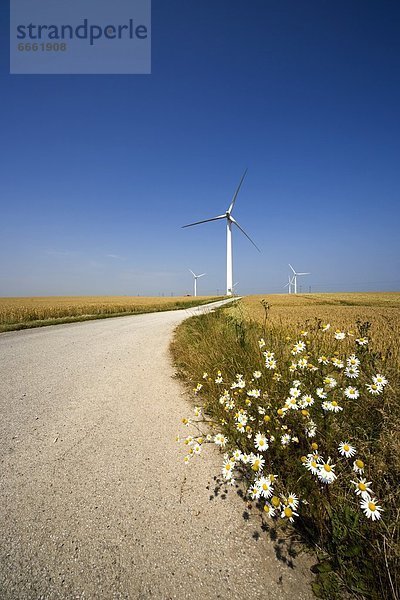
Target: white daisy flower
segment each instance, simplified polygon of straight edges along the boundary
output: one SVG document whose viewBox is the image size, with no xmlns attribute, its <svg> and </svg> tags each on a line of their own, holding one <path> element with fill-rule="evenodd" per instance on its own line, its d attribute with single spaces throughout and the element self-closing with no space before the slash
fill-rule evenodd
<svg viewBox="0 0 400 600">
<path fill-rule="evenodd" d="M 374 383 L 372 384 L 366 384 L 366 386 L 369 392 L 373 395 L 380 395 L 384 389 L 382 385 Z"/>
<path fill-rule="evenodd" d="M 265 460 L 262 455 L 258 454 L 256 455 L 252 454 L 250 459 L 251 467 L 253 471 L 258 472 L 256 471 L 261 471 L 265 464 Z"/>
<path fill-rule="evenodd" d="M 262 373 L 259 371 L 254 371 L 253 373 L 253 377 L 256 379 L 258 379 L 262 377 Z"/>
<path fill-rule="evenodd" d="M 329 358 L 324 355 L 323 355 L 318 358 L 318 363 L 325 365 L 328 365 L 329 363 Z"/>
<path fill-rule="evenodd" d="M 290 443 L 291 437 L 289 434 L 285 434 L 281 436 L 281 442 L 282 446 L 286 446 Z"/>
<path fill-rule="evenodd" d="M 369 341 L 367 337 L 363 337 L 356 339 L 356 343 L 360 346 L 364 346 L 368 345 Z"/>
<path fill-rule="evenodd" d="M 374 384 L 384 387 L 387 385 L 388 381 L 384 376 L 380 374 L 376 374 L 376 375 L 372 377 Z"/>
<path fill-rule="evenodd" d="M 275 370 L 277 365 L 277 363 L 275 359 L 269 359 L 265 361 L 265 367 L 270 370 Z"/>
<path fill-rule="evenodd" d="M 359 396 L 360 394 L 356 387 L 349 386 L 344 390 L 344 394 L 347 398 L 352 399 L 357 399 Z"/>
<path fill-rule="evenodd" d="M 306 425 L 305 430 L 307 437 L 312 438 L 316 436 L 317 429 L 316 425 L 314 421 L 310 420 Z"/>
<path fill-rule="evenodd" d="M 335 413 L 339 412 L 343 410 L 343 407 L 339 406 L 337 402 L 334 400 L 331 401 L 327 400 L 323 402 L 321 406 L 323 410 L 330 412 L 335 412 Z"/>
<path fill-rule="evenodd" d="M 194 414 L 197 418 L 198 417 L 201 415 L 201 407 L 195 406 L 194 409 Z"/>
<path fill-rule="evenodd" d="M 202 449 L 200 444 L 199 443 L 195 443 L 193 446 L 193 453 L 197 455 L 199 455 L 200 454 Z"/>
<path fill-rule="evenodd" d="M 359 459 L 356 459 L 353 463 L 353 471 L 362 474 L 364 473 L 365 465 L 363 461 Z"/>
<path fill-rule="evenodd" d="M 291 387 L 289 391 L 291 397 L 298 398 L 301 396 L 301 391 L 297 388 L 299 387 Z"/>
<path fill-rule="evenodd" d="M 302 352 L 306 349 L 306 343 L 301 340 L 296 343 L 293 346 L 291 351 L 292 355 L 296 355 Z"/>
<path fill-rule="evenodd" d="M 223 379 L 222 376 L 217 376 L 215 380 L 216 385 L 217 384 L 221 384 L 223 383 Z"/>
<path fill-rule="evenodd" d="M 295 510 L 298 508 L 299 504 L 299 498 L 293 492 L 286 497 L 284 497 L 282 496 L 284 503 L 284 504 L 289 506 L 293 509 Z"/>
<path fill-rule="evenodd" d="M 304 407 L 309 407 L 313 405 L 315 401 L 314 402 L 314 398 L 311 395 L 307 394 L 302 396 L 302 402 Z"/>
<path fill-rule="evenodd" d="M 344 372 L 346 377 L 353 378 L 357 378 L 359 375 L 359 371 L 356 367 L 352 366 L 347 366 Z"/>
<path fill-rule="evenodd" d="M 339 453 L 347 458 L 349 458 L 355 455 L 356 453 L 356 449 L 347 442 L 340 442 L 338 449 Z"/>
<path fill-rule="evenodd" d="M 267 502 L 264 506 L 264 511 L 269 518 L 273 518 L 275 515 L 275 509 L 271 504 Z"/>
<path fill-rule="evenodd" d="M 331 377 L 325 377 L 323 381 L 323 383 L 331 389 L 333 389 L 337 386 L 337 382 L 335 378 Z"/>
<path fill-rule="evenodd" d="M 337 477 L 333 470 L 335 466 L 330 464 L 331 459 L 330 458 L 325 462 L 319 464 L 318 472 L 317 474 L 320 481 L 327 484 L 331 484 Z"/>
<path fill-rule="evenodd" d="M 265 347 L 265 342 L 263 338 L 261 338 L 258 342 L 260 349 L 264 347 Z"/>
<path fill-rule="evenodd" d="M 198 383 L 196 387 L 195 389 L 194 387 L 194 393 L 197 395 L 200 390 L 202 389 L 203 385 L 199 383 Z"/>
<path fill-rule="evenodd" d="M 308 362 L 307 358 L 302 358 L 298 361 L 297 365 L 300 369 L 304 369 L 308 366 Z"/>
<path fill-rule="evenodd" d="M 258 398 L 261 396 L 261 390 L 257 389 L 252 389 L 246 392 L 249 397 Z"/>
<path fill-rule="evenodd" d="M 223 477 L 227 480 L 232 478 L 234 468 L 235 464 L 232 460 L 228 459 L 223 464 L 222 473 Z"/>
<path fill-rule="evenodd" d="M 356 356 L 354 353 L 347 358 L 347 366 L 352 367 L 357 367 L 360 365 L 360 361 Z"/>
<path fill-rule="evenodd" d="M 294 522 L 294 518 L 292 517 L 298 516 L 298 512 L 297 514 L 290 506 L 285 506 L 282 511 L 281 514 L 281 518 L 287 519 L 291 522 Z"/>
<path fill-rule="evenodd" d="M 329 330 L 331 326 L 329 323 L 328 324 L 324 324 L 322 327 L 322 331 L 325 332 Z"/>
<path fill-rule="evenodd" d="M 223 434 L 219 433 L 214 436 L 214 443 L 222 448 L 225 447 L 226 444 L 228 440 Z"/>
<path fill-rule="evenodd" d="M 267 477 L 261 477 L 257 482 L 257 484 L 261 491 L 261 495 L 265 498 L 269 498 L 273 493 L 273 487 L 271 482 L 269 478 Z"/>
<path fill-rule="evenodd" d="M 344 332 L 339 331 L 341 330 L 336 330 L 334 336 L 336 340 L 341 340 L 345 339 L 346 335 L 346 333 Z"/>
<path fill-rule="evenodd" d="M 305 468 L 310 471 L 313 475 L 318 475 L 319 469 L 318 458 L 312 455 L 308 455 L 306 463 L 303 463 Z"/>
<path fill-rule="evenodd" d="M 202 377 L 203 379 L 207 379 L 208 375 L 208 373 L 206 372 L 204 372 Z"/>
<path fill-rule="evenodd" d="M 324 390 L 324 388 L 320 388 L 322 387 L 318 388 L 317 387 L 316 394 L 320 399 L 325 399 L 327 398 L 327 394 Z"/>
<path fill-rule="evenodd" d="M 364 512 L 366 516 L 374 521 L 382 518 L 380 513 L 384 510 L 377 504 L 377 500 L 374 498 L 363 498 L 360 503 L 361 508 Z"/>
<path fill-rule="evenodd" d="M 358 481 L 351 481 L 355 486 L 355 493 L 360 496 L 364 499 L 369 499 L 370 497 L 373 493 L 371 489 L 368 487 L 373 483 L 371 482 L 367 482 L 366 479 L 361 479 Z"/>
<path fill-rule="evenodd" d="M 331 361 L 334 366 L 339 369 L 343 369 L 344 367 L 344 363 L 340 360 L 338 358 L 334 357 Z"/>
<path fill-rule="evenodd" d="M 255 437 L 254 444 L 257 451 L 263 452 L 267 450 L 269 446 L 267 439 L 262 433 L 258 432 Z"/>
<path fill-rule="evenodd" d="M 301 381 L 297 379 L 295 380 L 293 380 L 292 385 L 295 388 L 297 388 L 301 386 Z"/>
<path fill-rule="evenodd" d="M 248 493 L 251 498 L 251 499 L 256 500 L 260 498 L 261 492 L 261 491 L 258 485 L 255 483 L 249 488 Z"/>
</svg>

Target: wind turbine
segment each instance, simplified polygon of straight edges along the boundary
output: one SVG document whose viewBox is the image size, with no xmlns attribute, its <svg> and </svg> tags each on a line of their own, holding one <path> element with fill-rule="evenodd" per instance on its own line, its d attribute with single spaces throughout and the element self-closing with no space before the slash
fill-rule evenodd
<svg viewBox="0 0 400 600">
<path fill-rule="evenodd" d="M 233 293 L 233 266 L 232 243 L 232 224 L 235 224 L 256 248 L 260 253 L 259 249 L 253 241 L 235 219 L 233 218 L 232 213 L 239 191 L 247 172 L 247 168 L 242 177 L 234 195 L 231 203 L 227 210 L 224 214 L 208 219 L 186 225 L 183 228 L 218 220 L 226 219 L 227 247 L 227 272 L 226 276 L 227 280 L 227 286 L 226 295 L 231 296 Z"/>
<path fill-rule="evenodd" d="M 197 279 L 207 274 L 205 273 L 198 275 L 196 275 L 190 268 L 189 270 L 192 274 L 194 278 L 194 295 L 196 298 L 197 294 Z"/>
<path fill-rule="evenodd" d="M 292 292 L 293 277 L 291 278 L 289 274 L 288 279 L 288 283 L 283 286 L 284 288 L 288 287 L 288 293 L 291 294 Z"/>
<path fill-rule="evenodd" d="M 290 267 L 294 274 L 292 278 L 292 282 L 294 279 L 294 293 L 297 294 L 297 276 L 310 275 L 310 273 L 306 272 L 296 272 L 293 267 L 289 264 L 289 268 Z"/>
</svg>

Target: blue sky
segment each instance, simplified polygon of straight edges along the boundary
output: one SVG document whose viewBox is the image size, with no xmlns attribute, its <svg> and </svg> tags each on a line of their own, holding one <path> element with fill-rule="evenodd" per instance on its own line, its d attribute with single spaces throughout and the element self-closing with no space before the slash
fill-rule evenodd
<svg viewBox="0 0 400 600">
<path fill-rule="evenodd" d="M 1 234 L 0 295 L 185 294 L 193 289 L 189 270 L 208 273 L 199 282 L 199 293 L 212 294 L 225 290 L 225 229 L 222 221 L 182 230 L 183 225 L 225 212 L 244 169 L 249 168 L 233 214 L 262 250 L 260 255 L 238 230 L 234 231 L 234 277 L 240 293 L 279 293 L 287 280 L 289 262 L 298 270 L 312 272 L 302 281 L 303 291 L 399 290 L 400 107 L 400 4 L 394 0 L 246 0 L 189 2 L 152 0 L 152 75 L 89 75 L 9 75 L 8 8 L 1 5 L 0 98 L 1 121 L 0 170 Z"/>
</svg>

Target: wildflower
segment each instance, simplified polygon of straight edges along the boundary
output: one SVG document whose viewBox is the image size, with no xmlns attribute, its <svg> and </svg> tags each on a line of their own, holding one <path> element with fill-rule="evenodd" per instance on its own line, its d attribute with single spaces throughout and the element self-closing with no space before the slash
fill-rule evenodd
<svg viewBox="0 0 400 600">
<path fill-rule="evenodd" d="M 223 379 L 221 375 L 218 375 L 215 380 L 216 385 L 217 384 L 221 384 L 223 383 Z"/>
<path fill-rule="evenodd" d="M 187 436 L 185 440 L 184 439 L 184 444 L 187 445 L 191 445 L 193 443 L 194 439 L 192 436 Z"/>
<path fill-rule="evenodd" d="M 322 387 L 318 388 L 317 387 L 316 394 L 320 399 L 325 399 L 327 398 L 327 394 L 324 390 L 324 388 L 320 388 Z"/>
<path fill-rule="evenodd" d="M 346 362 L 347 362 L 347 366 L 352 367 L 358 367 L 360 364 L 360 360 L 355 356 L 357 355 L 353 354 L 349 356 Z"/>
<path fill-rule="evenodd" d="M 329 364 L 329 358 L 324 355 L 323 355 L 318 358 L 318 361 L 320 364 L 327 365 Z"/>
<path fill-rule="evenodd" d="M 255 455 L 252 455 L 250 459 L 251 466 L 252 470 L 257 472 L 258 471 L 262 470 L 265 464 L 265 459 L 259 454 Z"/>
<path fill-rule="evenodd" d="M 201 407 L 195 406 L 194 409 L 194 413 L 195 417 L 199 417 L 201 413 Z"/>
<path fill-rule="evenodd" d="M 302 369 L 305 369 L 308 365 L 308 359 L 305 357 L 298 360 L 297 366 Z"/>
<path fill-rule="evenodd" d="M 331 401 L 327 400 L 321 404 L 323 410 L 336 413 L 342 411 L 344 407 L 339 406 L 337 402 L 335 400 Z"/>
<path fill-rule="evenodd" d="M 261 338 L 258 342 L 260 348 L 261 350 L 264 346 L 265 348 L 265 342 L 263 338 Z"/>
<path fill-rule="evenodd" d="M 246 454 L 242 454 L 241 459 L 242 463 L 244 464 L 248 464 L 251 460 L 251 455 Z"/>
<path fill-rule="evenodd" d="M 184 458 L 184 463 L 187 464 L 189 463 L 190 459 L 190 455 L 186 455 Z"/>
<path fill-rule="evenodd" d="M 274 372 L 273 379 L 274 381 L 278 381 L 278 382 L 282 379 L 282 375 L 281 374 L 276 372 L 275 374 Z"/>
<path fill-rule="evenodd" d="M 282 511 L 281 514 L 281 518 L 285 518 L 292 522 L 294 521 L 293 517 L 299 515 L 289 506 L 285 506 Z"/>
<path fill-rule="evenodd" d="M 303 463 L 306 469 L 310 471 L 313 475 L 318 475 L 319 470 L 319 466 L 317 461 L 317 457 L 314 455 L 308 455 L 307 460 L 307 462 Z"/>
<path fill-rule="evenodd" d="M 384 387 L 387 385 L 388 381 L 384 376 L 380 374 L 376 374 L 376 375 L 372 377 L 374 384 Z"/>
<path fill-rule="evenodd" d="M 219 433 L 214 436 L 214 443 L 219 446 L 223 448 L 226 444 L 228 440 L 227 439 L 223 434 Z"/>
<path fill-rule="evenodd" d="M 260 489 L 261 493 L 261 494 L 264 498 L 268 498 L 272 496 L 273 491 L 273 487 L 271 482 L 269 478 L 265 477 L 263 477 L 259 479 L 257 483 Z"/>
<path fill-rule="evenodd" d="M 281 436 L 281 442 L 282 446 L 286 446 L 290 443 L 291 437 L 289 434 L 285 434 Z"/>
<path fill-rule="evenodd" d="M 367 337 L 362 337 L 357 339 L 356 338 L 356 343 L 360 346 L 367 346 L 369 341 Z"/>
<path fill-rule="evenodd" d="M 333 389 L 337 386 L 337 382 L 335 378 L 331 377 L 325 377 L 323 381 L 323 383 L 331 389 Z"/>
<path fill-rule="evenodd" d="M 366 479 L 361 479 L 358 481 L 351 481 L 355 486 L 355 493 L 360 496 L 364 499 L 370 498 L 370 494 L 372 494 L 372 490 L 368 487 L 370 486 L 372 482 L 367 482 Z"/>
<path fill-rule="evenodd" d="M 379 395 L 383 390 L 383 386 L 375 383 L 371 384 L 366 384 L 366 386 L 369 392 L 374 395 Z"/>
<path fill-rule="evenodd" d="M 271 518 L 275 516 L 275 509 L 271 504 L 267 502 L 264 506 L 264 512 L 265 512 L 267 516 Z"/>
<path fill-rule="evenodd" d="M 263 352 L 264 358 L 265 356 L 266 361 L 274 359 L 274 352 L 268 351 L 264 351 L 266 352 Z"/>
<path fill-rule="evenodd" d="M 204 380 L 207 379 L 208 375 L 208 373 L 206 372 L 204 372 L 202 377 Z"/>
<path fill-rule="evenodd" d="M 257 379 L 261 378 L 262 374 L 260 371 L 255 371 L 253 372 L 253 376 L 256 380 Z"/>
<path fill-rule="evenodd" d="M 347 458 L 349 458 L 356 454 L 356 449 L 347 442 L 340 442 L 338 449 L 339 453 Z"/>
<path fill-rule="evenodd" d="M 336 340 L 341 340 L 345 339 L 346 335 L 346 333 L 344 332 L 339 331 L 341 330 L 336 330 L 334 336 Z"/>
<path fill-rule="evenodd" d="M 197 444 L 194 444 L 193 449 L 194 454 L 199 455 L 201 452 L 201 445 L 199 443 L 195 443 Z"/>
<path fill-rule="evenodd" d="M 286 501 L 285 503 L 293 509 L 296 510 L 299 504 L 299 500 L 298 497 L 294 494 L 292 493 L 285 499 Z"/>
<path fill-rule="evenodd" d="M 377 500 L 374 498 L 363 498 L 360 503 L 361 508 L 364 512 L 366 516 L 374 521 L 382 518 L 380 513 L 384 510 L 377 504 Z"/>
<path fill-rule="evenodd" d="M 235 449 L 232 454 L 232 459 L 235 461 L 240 461 L 242 458 L 242 453 L 239 449 Z"/>
<path fill-rule="evenodd" d="M 351 386 L 349 386 L 344 390 L 344 394 L 347 398 L 352 399 L 356 399 L 358 398 L 360 394 L 358 390 L 355 388 Z"/>
<path fill-rule="evenodd" d="M 356 367 L 352 366 L 347 366 L 344 372 L 346 377 L 353 378 L 357 378 L 359 375 L 359 371 Z"/>
<path fill-rule="evenodd" d="M 233 471 L 235 464 L 232 460 L 229 459 L 223 462 L 222 474 L 224 478 L 224 479 L 228 480 L 232 478 L 233 472 Z"/>
<path fill-rule="evenodd" d="M 289 409 L 298 410 L 298 407 L 296 398 L 292 397 L 288 398 L 287 398 L 285 402 L 285 407 Z"/>
<path fill-rule="evenodd" d="M 296 355 L 302 352 L 306 349 L 306 344 L 302 341 L 301 340 L 294 344 L 294 345 L 291 351 L 292 355 Z"/>
<path fill-rule="evenodd" d="M 261 396 L 261 391 L 258 389 L 252 389 L 246 392 L 249 397 L 258 398 Z"/>
<path fill-rule="evenodd" d="M 276 360 L 274 359 L 269 359 L 265 361 L 265 367 L 270 370 L 275 370 L 277 365 Z"/>
<path fill-rule="evenodd" d="M 364 462 L 362 460 L 358 459 L 356 459 L 353 463 L 353 470 L 358 473 L 362 474 L 364 472 L 365 466 Z"/>
<path fill-rule="evenodd" d="M 328 460 L 325 462 L 319 465 L 317 476 L 323 483 L 330 484 L 335 480 L 337 476 L 335 474 L 333 470 L 335 466 L 330 464 L 331 459 L 329 457 Z"/>
<path fill-rule="evenodd" d="M 307 394 L 302 396 L 302 402 L 304 407 L 308 407 L 313 405 L 315 401 L 314 402 L 314 398 L 310 395 Z"/>
<path fill-rule="evenodd" d="M 329 330 L 331 326 L 329 323 L 328 324 L 324 324 L 322 327 L 322 331 L 325 332 Z"/>
<path fill-rule="evenodd" d="M 249 489 L 248 492 L 250 496 L 253 500 L 258 500 L 261 494 L 261 491 L 258 485 L 257 484 L 253 484 Z"/>
<path fill-rule="evenodd" d="M 306 425 L 305 430 L 307 437 L 311 438 L 315 437 L 317 430 L 317 429 L 316 425 L 314 421 L 310 420 Z"/>
<path fill-rule="evenodd" d="M 256 434 L 255 439 L 255 449 L 261 452 L 266 451 L 268 448 L 268 444 L 267 440 L 265 436 L 259 432 L 259 433 Z"/>
<path fill-rule="evenodd" d="M 334 366 L 339 369 L 343 369 L 344 367 L 344 363 L 340 360 L 339 359 L 334 357 L 331 361 Z"/>
<path fill-rule="evenodd" d="M 198 394 L 198 392 L 202 389 L 203 385 L 199 383 L 198 383 L 196 387 L 195 389 L 194 387 L 194 393 L 197 394 Z"/>
</svg>

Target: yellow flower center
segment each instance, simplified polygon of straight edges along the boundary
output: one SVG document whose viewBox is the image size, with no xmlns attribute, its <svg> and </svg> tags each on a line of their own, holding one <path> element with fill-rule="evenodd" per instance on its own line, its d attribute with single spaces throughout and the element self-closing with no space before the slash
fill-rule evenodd
<svg viewBox="0 0 400 600">
<path fill-rule="evenodd" d="M 313 450 L 317 450 L 318 448 L 318 444 L 314 442 L 311 446 Z"/>
<path fill-rule="evenodd" d="M 343 446 L 343 450 L 346 452 L 348 452 L 350 449 L 349 445 L 345 444 Z"/>
<path fill-rule="evenodd" d="M 372 511 L 375 511 L 376 510 L 376 506 L 373 502 L 369 502 L 368 504 L 368 508 Z"/>
<path fill-rule="evenodd" d="M 284 411 L 282 409 L 278 409 L 277 412 L 279 416 L 282 416 Z"/>
<path fill-rule="evenodd" d="M 361 491 L 366 491 L 367 488 L 365 484 L 361 482 L 359 483 L 358 484 L 358 489 Z"/>
<path fill-rule="evenodd" d="M 266 491 L 269 489 L 268 483 L 267 485 L 265 482 L 262 486 L 263 490 Z"/>
<path fill-rule="evenodd" d="M 301 458 L 301 462 L 305 463 L 307 461 L 307 457 L 306 456 L 302 456 Z"/>
<path fill-rule="evenodd" d="M 313 468 L 317 468 L 317 464 L 316 461 L 311 461 L 311 465 Z"/>
<path fill-rule="evenodd" d="M 285 517 L 289 518 L 292 517 L 293 513 L 292 509 L 289 507 L 285 507 L 284 511 Z"/>
<path fill-rule="evenodd" d="M 269 478 L 272 483 L 275 481 L 275 476 L 272 474 L 271 475 L 270 473 Z"/>
<path fill-rule="evenodd" d="M 357 459 L 355 462 L 357 467 L 360 469 L 363 469 L 364 468 L 364 464 L 362 460 Z"/>
<path fill-rule="evenodd" d="M 225 469 L 229 471 L 231 469 L 231 465 L 229 462 L 225 467 Z"/>
<path fill-rule="evenodd" d="M 267 415 L 265 415 L 264 418 L 264 422 L 268 422 L 270 421 L 270 417 Z"/>
<path fill-rule="evenodd" d="M 277 496 L 273 496 L 271 500 L 272 505 L 276 507 L 279 507 L 280 503 L 280 501 L 278 497 Z"/>
<path fill-rule="evenodd" d="M 259 470 L 260 466 L 260 462 L 257 458 L 254 463 L 252 467 L 252 470 L 256 471 Z"/>
<path fill-rule="evenodd" d="M 328 464 L 324 464 L 324 468 L 326 470 L 324 471 L 331 472 L 331 466 Z"/>
<path fill-rule="evenodd" d="M 332 402 L 332 406 L 338 406 L 337 402 L 334 400 Z"/>
<path fill-rule="evenodd" d="M 270 512 L 270 507 L 267 505 L 264 506 L 264 511 L 268 513 Z"/>
</svg>

